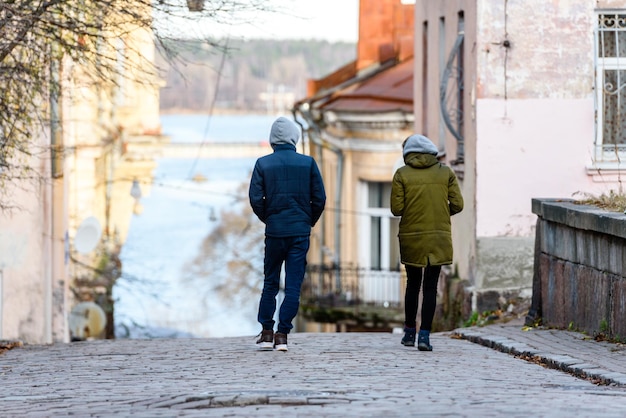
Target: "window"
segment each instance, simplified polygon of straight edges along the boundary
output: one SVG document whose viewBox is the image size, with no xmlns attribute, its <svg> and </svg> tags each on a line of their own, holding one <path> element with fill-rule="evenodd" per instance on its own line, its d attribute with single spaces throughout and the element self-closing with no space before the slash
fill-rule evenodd
<svg viewBox="0 0 626 418">
<path fill-rule="evenodd" d="M 359 298 L 366 303 L 383 304 L 383 306 L 400 305 L 403 297 L 403 291 L 400 278 L 400 261 L 398 236 L 399 224 L 399 219 L 392 215 L 390 210 L 391 182 L 361 182 L 359 190 L 361 198 L 358 237 L 359 247 L 359 263 L 360 267 L 358 287 L 359 291 Z"/>
<path fill-rule="evenodd" d="M 391 182 L 366 182 L 364 186 L 367 204 L 365 210 L 366 217 L 360 230 L 364 232 L 367 239 L 367 250 L 362 251 L 360 264 L 367 268 L 374 270 L 385 270 L 398 271 L 400 266 L 398 236 L 399 220 L 392 215 L 389 208 L 391 191 Z"/>
<path fill-rule="evenodd" d="M 598 17 L 595 43 L 596 69 L 596 105 L 597 119 L 595 149 L 597 162 L 613 162 L 626 161 L 626 11 L 622 12 L 599 12 Z"/>
</svg>

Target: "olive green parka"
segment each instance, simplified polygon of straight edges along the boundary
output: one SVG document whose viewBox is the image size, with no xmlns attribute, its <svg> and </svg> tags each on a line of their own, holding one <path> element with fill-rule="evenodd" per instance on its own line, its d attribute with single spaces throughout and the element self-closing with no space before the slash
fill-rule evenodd
<svg viewBox="0 0 626 418">
<path fill-rule="evenodd" d="M 419 267 L 430 265 L 443 265 L 452 264 L 453 254 L 451 231 L 451 216 L 462 211 L 464 203 L 457 179 L 452 169 L 437 160 L 437 156 L 429 153 L 410 152 L 404 156 L 405 165 L 396 171 L 393 178 L 390 206 L 393 214 L 401 217 L 399 228 L 399 236 L 401 263 Z"/>
</svg>

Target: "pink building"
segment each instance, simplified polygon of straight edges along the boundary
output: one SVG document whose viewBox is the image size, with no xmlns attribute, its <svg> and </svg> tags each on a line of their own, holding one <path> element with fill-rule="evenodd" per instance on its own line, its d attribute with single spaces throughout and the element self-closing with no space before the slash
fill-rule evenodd
<svg viewBox="0 0 626 418">
<path fill-rule="evenodd" d="M 474 310 L 504 309 L 518 296 L 525 300 L 530 296 L 533 272 L 534 232 L 536 218 L 531 211 L 531 197 L 569 198 L 621 191 L 621 176 L 625 175 L 626 139 L 624 104 L 626 72 L 620 68 L 626 65 L 626 5 L 623 1 L 465 0 L 417 0 L 415 4 L 415 130 L 430 136 L 446 153 L 446 160 L 459 174 L 466 203 L 465 211 L 454 219 L 453 227 L 457 275 L 468 282 Z"/>
</svg>

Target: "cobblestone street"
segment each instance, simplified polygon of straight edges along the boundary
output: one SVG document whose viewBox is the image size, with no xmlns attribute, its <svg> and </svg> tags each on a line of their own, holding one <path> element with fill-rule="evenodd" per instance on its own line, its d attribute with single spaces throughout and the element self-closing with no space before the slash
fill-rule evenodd
<svg viewBox="0 0 626 418">
<path fill-rule="evenodd" d="M 289 352 L 261 352 L 256 349 L 254 336 L 217 339 L 131 340 L 100 341 L 44 346 L 27 346 L 10 350 L 0 356 L 0 372 L 2 384 L 0 407 L 6 417 L 39 416 L 132 416 L 144 417 L 203 416 L 313 416 L 384 417 L 396 416 L 501 417 L 626 417 L 626 390 L 623 386 L 596 385 L 589 381 L 521 359 L 445 333 L 433 334 L 434 352 L 421 352 L 414 348 L 402 347 L 398 334 L 358 333 L 317 334 L 297 333 L 290 336 Z"/>
</svg>

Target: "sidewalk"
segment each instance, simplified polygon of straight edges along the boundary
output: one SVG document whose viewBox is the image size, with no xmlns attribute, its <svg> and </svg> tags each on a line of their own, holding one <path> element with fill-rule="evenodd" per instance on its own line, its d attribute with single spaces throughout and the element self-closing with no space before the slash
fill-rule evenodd
<svg viewBox="0 0 626 418">
<path fill-rule="evenodd" d="M 448 334 L 455 338 L 460 338 L 558 370 L 569 373 L 577 377 L 588 379 L 596 383 L 622 386 L 626 386 L 626 344 L 612 343 L 604 341 L 596 341 L 583 333 L 539 327 L 535 328 L 525 328 L 519 320 L 513 323 L 488 325 L 484 327 L 478 327 L 460 328 Z"/>
</svg>

